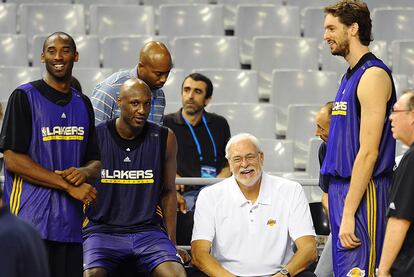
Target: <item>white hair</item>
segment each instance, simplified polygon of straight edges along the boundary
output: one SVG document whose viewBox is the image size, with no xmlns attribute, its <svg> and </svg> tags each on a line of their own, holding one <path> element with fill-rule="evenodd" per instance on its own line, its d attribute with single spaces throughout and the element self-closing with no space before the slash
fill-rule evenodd
<svg viewBox="0 0 414 277">
<path fill-rule="evenodd" d="M 256 137 L 248 133 L 240 133 L 230 138 L 230 139 L 226 145 L 225 150 L 225 156 L 228 160 L 230 158 L 229 156 L 229 152 L 232 145 L 239 142 L 244 140 L 248 140 L 255 145 L 256 149 L 258 152 L 262 152 L 259 141 Z"/>
</svg>

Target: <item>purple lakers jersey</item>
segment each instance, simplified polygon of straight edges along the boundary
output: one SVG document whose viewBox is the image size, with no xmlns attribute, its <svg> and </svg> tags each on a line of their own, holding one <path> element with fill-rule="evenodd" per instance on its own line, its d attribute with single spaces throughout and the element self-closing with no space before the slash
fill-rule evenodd
<svg viewBox="0 0 414 277">
<path fill-rule="evenodd" d="M 142 132 L 136 139 L 135 147 L 120 144 L 126 141 L 119 137 L 115 125 L 116 119 L 99 124 L 96 128 L 97 138 L 101 153 L 101 178 L 97 181 L 96 186 L 98 193 L 98 201 L 86 210 L 87 223 L 84 229 L 85 234 L 92 232 L 123 233 L 130 233 L 149 228 L 162 226 L 162 212 L 160 206 L 163 184 L 163 167 L 165 147 L 167 134 L 167 129 L 155 123 L 149 122 L 145 124 Z"/>
<path fill-rule="evenodd" d="M 369 68 L 374 66 L 382 68 L 389 74 L 391 79 L 390 71 L 382 61 L 377 59 L 369 59 L 361 66 L 349 77 L 345 75 L 338 90 L 333 107 L 326 157 L 320 172 L 324 175 L 329 175 L 341 178 L 350 178 L 355 159 L 360 147 L 359 141 L 360 127 L 360 105 L 357 96 L 357 87 L 363 73 Z M 393 84 L 391 97 L 387 104 L 386 112 L 379 150 L 379 155 L 373 173 L 373 177 L 379 176 L 385 173 L 391 173 L 394 165 L 395 149 L 395 142 L 391 132 L 391 125 L 388 119 L 393 105 L 396 101 L 396 96 L 395 89 Z"/>
<path fill-rule="evenodd" d="M 84 160 L 89 133 L 90 122 L 86 105 L 84 101 L 76 90 L 72 89 L 70 102 L 63 106 L 57 105 L 46 98 L 29 82 L 17 88 L 25 93 L 31 108 L 32 122 L 32 129 L 30 145 L 27 154 L 32 159 L 49 171 L 62 170 L 72 167 L 80 167 Z M 82 203 L 70 196 L 65 192 L 56 189 L 52 189 L 30 183 L 7 169 L 6 163 L 5 178 L 5 201 L 10 204 L 10 209 L 12 213 L 32 223 L 40 233 L 43 239 L 62 242 L 81 242 L 81 227 L 83 218 Z"/>
</svg>

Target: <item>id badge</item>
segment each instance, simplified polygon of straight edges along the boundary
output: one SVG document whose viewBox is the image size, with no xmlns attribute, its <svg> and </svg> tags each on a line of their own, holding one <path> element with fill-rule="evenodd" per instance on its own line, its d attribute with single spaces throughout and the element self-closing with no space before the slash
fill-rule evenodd
<svg viewBox="0 0 414 277">
<path fill-rule="evenodd" d="M 202 165 L 201 168 L 201 177 L 204 178 L 215 178 L 217 174 L 216 169 L 217 168 L 205 165 Z"/>
</svg>

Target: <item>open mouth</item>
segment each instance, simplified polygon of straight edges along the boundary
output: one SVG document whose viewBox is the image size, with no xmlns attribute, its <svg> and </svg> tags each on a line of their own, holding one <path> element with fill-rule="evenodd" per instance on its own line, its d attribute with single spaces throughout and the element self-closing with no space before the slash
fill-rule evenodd
<svg viewBox="0 0 414 277">
<path fill-rule="evenodd" d="M 54 64 L 53 67 L 57 70 L 62 70 L 64 66 L 63 64 Z"/>
<path fill-rule="evenodd" d="M 246 169 L 239 172 L 243 175 L 247 175 L 253 172 L 255 170 L 251 169 Z"/>
</svg>

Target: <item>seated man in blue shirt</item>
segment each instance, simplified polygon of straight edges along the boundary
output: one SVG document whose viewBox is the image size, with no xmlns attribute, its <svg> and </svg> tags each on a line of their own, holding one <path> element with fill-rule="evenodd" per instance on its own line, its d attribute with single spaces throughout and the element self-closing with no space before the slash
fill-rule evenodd
<svg viewBox="0 0 414 277">
<path fill-rule="evenodd" d="M 164 125 L 172 129 L 177 137 L 178 144 L 177 165 L 177 176 L 187 177 L 222 178 L 230 176 L 229 166 L 225 158 L 225 146 L 230 137 L 230 131 L 229 126 L 225 118 L 216 114 L 206 112 L 204 108 L 211 101 L 213 92 L 213 86 L 211 80 L 202 74 L 196 73 L 192 73 L 185 78 L 182 84 L 182 108 L 175 113 L 166 115 Z M 201 187 L 197 186 L 186 187 L 178 186 L 179 192 L 183 193 L 188 210 L 192 210 L 196 199 Z M 180 198 L 182 195 L 176 195 Z"/>
</svg>

